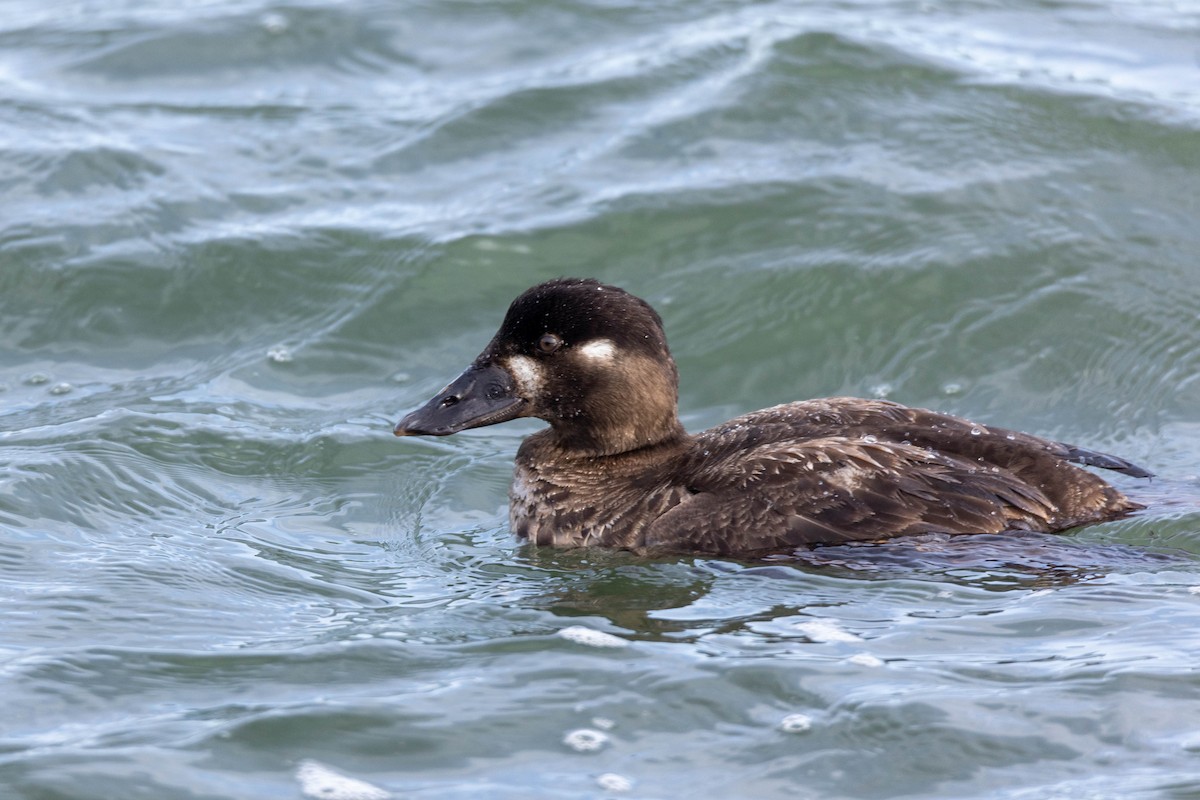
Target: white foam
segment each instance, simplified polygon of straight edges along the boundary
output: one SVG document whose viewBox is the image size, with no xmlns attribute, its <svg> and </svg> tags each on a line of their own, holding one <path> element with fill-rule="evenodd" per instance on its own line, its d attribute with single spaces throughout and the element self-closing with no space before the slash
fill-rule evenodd
<svg viewBox="0 0 1200 800">
<path fill-rule="evenodd" d="M 813 721 L 809 715 L 801 713 L 794 713 L 786 716 L 779 722 L 779 729 L 784 732 L 791 733 L 802 733 L 811 729 Z"/>
<path fill-rule="evenodd" d="M 605 648 L 620 648 L 627 647 L 629 643 L 625 640 L 617 636 L 581 626 L 569 626 L 558 631 L 559 636 L 572 642 L 592 647 Z"/>
<path fill-rule="evenodd" d="M 610 792 L 627 792 L 633 789 L 633 783 L 630 779 L 615 773 L 604 773 L 596 777 L 596 784 L 603 790 Z"/>
<path fill-rule="evenodd" d="M 562 740 L 564 744 L 577 752 L 594 752 L 603 748 L 609 741 L 609 736 L 605 733 L 594 729 L 582 728 L 567 733 Z"/>
<path fill-rule="evenodd" d="M 814 642 L 855 642 L 862 641 L 861 637 L 842 629 L 836 621 L 831 619 L 814 619 L 814 620 L 795 624 L 795 628 L 803 633 Z"/>
<path fill-rule="evenodd" d="M 880 667 L 886 663 L 881 659 L 868 653 L 858 653 L 849 657 L 848 661 L 860 666 L 871 667 Z"/>
<path fill-rule="evenodd" d="M 268 359 L 276 363 L 287 363 L 293 361 L 293 356 L 290 350 L 285 345 L 279 345 L 269 349 L 267 353 Z"/>
<path fill-rule="evenodd" d="M 307 759 L 299 763 L 296 772 L 296 778 L 300 785 L 301 791 L 305 796 L 322 800 L 389 800 L 392 796 L 390 792 L 363 781 L 343 775 L 314 760 Z"/>
</svg>

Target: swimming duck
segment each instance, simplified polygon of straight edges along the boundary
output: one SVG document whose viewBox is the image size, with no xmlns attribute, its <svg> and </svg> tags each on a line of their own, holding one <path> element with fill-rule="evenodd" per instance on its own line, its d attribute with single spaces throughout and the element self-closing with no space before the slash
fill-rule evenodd
<svg viewBox="0 0 1200 800">
<path fill-rule="evenodd" d="M 1022 530 L 1051 532 L 1116 518 L 1142 507 L 1076 463 L 1148 478 L 1151 473 L 1121 458 L 944 414 L 881 400 L 834 398 L 793 402 L 750 413 L 695 435 L 685 431 L 677 415 L 678 375 L 659 315 L 646 302 L 621 289 L 589 279 L 557 279 L 532 287 L 515 299 L 491 343 L 457 379 L 394 427 L 396 436 L 445 435 L 523 417 L 539 417 L 551 426 L 526 438 L 518 449 L 510 497 L 510 525 L 516 536 L 555 547 L 597 546 L 638 551 L 751 556 L 822 544 L 877 540 L 913 533 L 970 534 Z"/>
</svg>

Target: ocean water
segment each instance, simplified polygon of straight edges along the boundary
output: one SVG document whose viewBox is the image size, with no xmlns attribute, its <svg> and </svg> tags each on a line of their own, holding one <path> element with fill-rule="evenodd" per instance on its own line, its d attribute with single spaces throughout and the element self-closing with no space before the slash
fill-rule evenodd
<svg viewBox="0 0 1200 800">
<path fill-rule="evenodd" d="M 814 2 L 253 2 L 4 2 L 0 19 L 0 797 L 27 800 L 142 798 L 1200 798 L 1200 6 L 1193 0 L 818 0 Z M 515 447 L 540 424 L 527 421 L 435 440 L 395 440 L 390 426 L 458 373 L 489 339 L 513 295 L 558 274 L 593 276 L 643 295 L 661 311 L 680 367 L 682 419 L 694 430 L 778 401 L 837 394 L 886 397 L 1121 454 L 1157 472 L 1153 481 L 1116 478 L 1147 510 L 1065 536 L 991 537 L 824 549 L 768 562 L 540 550 L 517 544 L 506 527 L 506 491 Z"/>
</svg>

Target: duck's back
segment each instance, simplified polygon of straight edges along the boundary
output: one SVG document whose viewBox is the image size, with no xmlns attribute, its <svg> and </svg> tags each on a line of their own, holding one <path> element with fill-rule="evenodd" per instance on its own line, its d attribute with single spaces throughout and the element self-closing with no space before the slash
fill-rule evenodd
<svg viewBox="0 0 1200 800">
<path fill-rule="evenodd" d="M 686 484 L 687 496 L 648 527 L 642 543 L 646 548 L 731 554 L 775 551 L 811 544 L 880 539 L 911 533 L 985 533 L 1012 530 L 1056 531 L 1120 516 L 1139 507 L 1099 477 L 1068 462 L 1075 462 L 1145 476 L 1147 472 L 1121 459 L 1013 431 L 976 424 L 960 418 L 882 401 L 835 398 L 787 404 L 748 414 L 696 435 L 676 474 Z"/>
</svg>

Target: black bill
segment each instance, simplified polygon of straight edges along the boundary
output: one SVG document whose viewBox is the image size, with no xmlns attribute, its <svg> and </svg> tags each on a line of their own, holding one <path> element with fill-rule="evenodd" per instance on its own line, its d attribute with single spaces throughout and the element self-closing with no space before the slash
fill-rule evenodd
<svg viewBox="0 0 1200 800">
<path fill-rule="evenodd" d="M 472 365 L 441 392 L 420 408 L 407 415 L 397 423 L 393 432 L 398 436 L 432 435 L 437 436 L 449 435 L 464 430 L 503 422 L 521 416 L 524 400 L 517 395 L 515 382 L 508 371 L 497 365 Z"/>
</svg>

